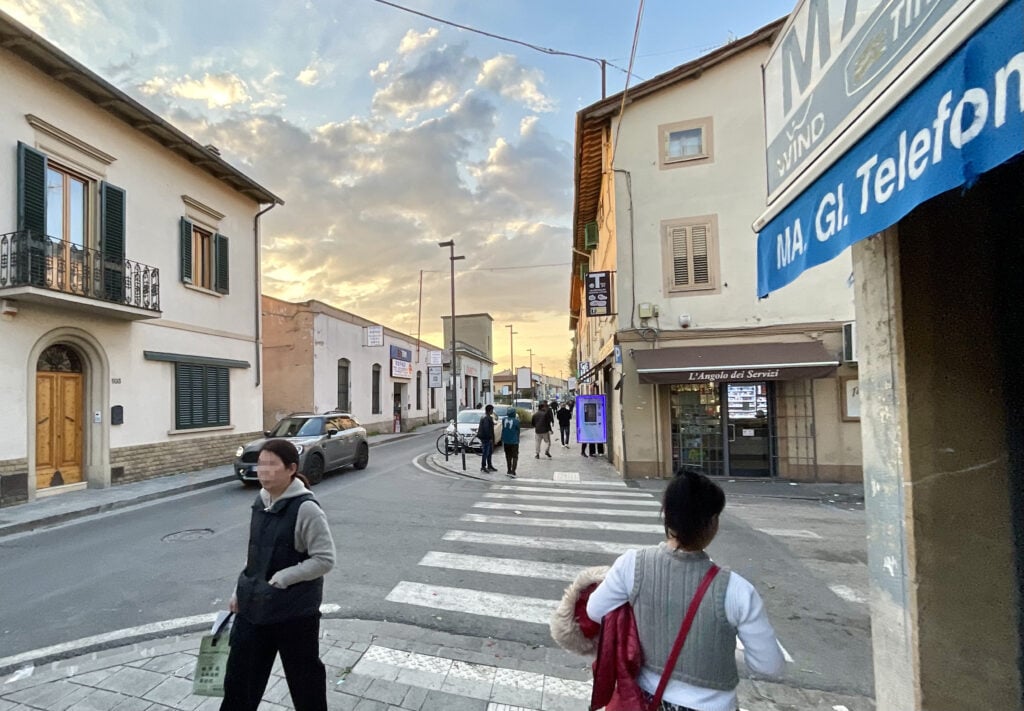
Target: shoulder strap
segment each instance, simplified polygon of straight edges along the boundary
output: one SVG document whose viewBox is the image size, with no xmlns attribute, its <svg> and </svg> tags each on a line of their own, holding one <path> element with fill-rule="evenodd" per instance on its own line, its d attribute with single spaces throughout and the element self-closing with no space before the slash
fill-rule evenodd
<svg viewBox="0 0 1024 711">
<path fill-rule="evenodd" d="M 648 711 L 655 711 L 660 705 L 663 694 L 689 632 L 700 604 L 707 591 L 720 569 L 717 565 L 712 564 L 702 580 L 690 603 L 676 639 L 667 661 L 655 694 L 651 703 L 648 707 Z"/>
</svg>

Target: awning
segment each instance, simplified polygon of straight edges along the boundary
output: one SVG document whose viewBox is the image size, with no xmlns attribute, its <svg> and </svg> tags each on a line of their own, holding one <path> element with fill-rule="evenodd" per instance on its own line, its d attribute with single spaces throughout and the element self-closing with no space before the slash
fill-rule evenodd
<svg viewBox="0 0 1024 711">
<path fill-rule="evenodd" d="M 632 352 L 641 384 L 673 384 L 728 381 L 732 382 L 821 378 L 831 376 L 839 364 L 838 359 L 827 351 L 819 341 L 800 342 L 678 347 L 649 350 L 636 350 Z"/>
</svg>

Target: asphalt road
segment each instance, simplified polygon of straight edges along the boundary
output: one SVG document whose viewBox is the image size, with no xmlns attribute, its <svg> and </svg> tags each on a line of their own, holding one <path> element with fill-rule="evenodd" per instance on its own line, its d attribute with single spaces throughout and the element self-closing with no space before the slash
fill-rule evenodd
<svg viewBox="0 0 1024 711">
<path fill-rule="evenodd" d="M 0 539 L 0 658 L 114 630 L 224 609 L 244 559 L 249 511 L 256 490 L 231 483 L 54 528 Z M 487 595 L 558 599 L 567 582 L 443 566 L 423 567 L 419 561 L 437 548 L 447 532 L 471 527 L 461 520 L 491 488 L 488 482 L 428 474 L 414 465 L 413 460 L 434 447 L 435 433 L 373 447 L 368 469 L 331 474 L 315 490 L 332 525 L 339 562 L 326 579 L 325 602 L 339 605 L 337 616 L 398 621 L 461 634 L 512 640 L 539 646 L 552 645 L 545 626 L 504 617 L 497 608 L 490 614 L 470 614 L 384 599 L 403 581 Z M 807 501 L 733 497 L 711 552 L 714 558 L 750 579 L 760 589 L 783 644 L 795 659 L 786 675 L 803 687 L 872 694 L 868 608 L 856 599 L 865 595 L 863 513 Z M 586 566 L 611 563 L 614 554 L 540 549 L 499 542 L 481 549 L 479 543 L 453 541 L 443 544 L 445 553 Z M 484 535 L 561 536 L 621 543 L 652 544 L 660 538 L 652 532 L 554 530 L 480 522 L 472 530 Z"/>
</svg>

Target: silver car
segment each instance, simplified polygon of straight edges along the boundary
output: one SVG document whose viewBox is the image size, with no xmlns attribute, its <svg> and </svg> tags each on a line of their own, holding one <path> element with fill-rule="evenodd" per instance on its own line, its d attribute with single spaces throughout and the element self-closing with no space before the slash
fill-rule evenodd
<svg viewBox="0 0 1024 711">
<path fill-rule="evenodd" d="M 299 468 L 312 485 L 320 482 L 325 473 L 350 465 L 357 469 L 365 469 L 369 460 L 369 448 L 366 431 L 350 414 L 341 412 L 330 412 L 321 414 L 298 413 L 287 416 L 278 422 L 273 429 L 266 431 L 263 437 L 238 448 L 234 464 L 235 475 L 243 482 L 258 482 L 256 467 L 260 449 L 268 439 L 286 439 L 295 445 L 300 455 Z"/>
</svg>

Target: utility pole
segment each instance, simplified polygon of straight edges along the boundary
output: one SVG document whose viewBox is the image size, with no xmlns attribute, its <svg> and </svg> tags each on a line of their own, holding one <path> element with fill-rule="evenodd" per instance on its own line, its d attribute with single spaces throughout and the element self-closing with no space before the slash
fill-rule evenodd
<svg viewBox="0 0 1024 711">
<path fill-rule="evenodd" d="M 531 399 L 535 400 L 539 399 L 537 397 L 536 387 L 534 386 L 533 375 L 532 361 L 533 353 L 533 349 L 527 349 L 529 354 L 529 373 L 531 389 Z"/>
<path fill-rule="evenodd" d="M 454 251 L 455 240 L 450 240 L 438 243 L 441 248 L 449 247 L 450 251 L 451 289 L 451 383 L 450 394 L 448 399 L 449 419 L 456 419 L 458 410 L 457 385 L 456 338 L 455 285 L 455 261 L 465 259 L 463 255 L 455 256 Z"/>
<path fill-rule="evenodd" d="M 513 394 L 513 405 L 515 399 L 518 395 L 517 386 L 517 380 L 514 363 L 514 345 L 513 336 L 517 334 L 513 329 L 513 324 L 507 324 L 506 326 L 510 332 L 510 373 L 512 377 L 512 385 L 511 390 Z"/>
</svg>

